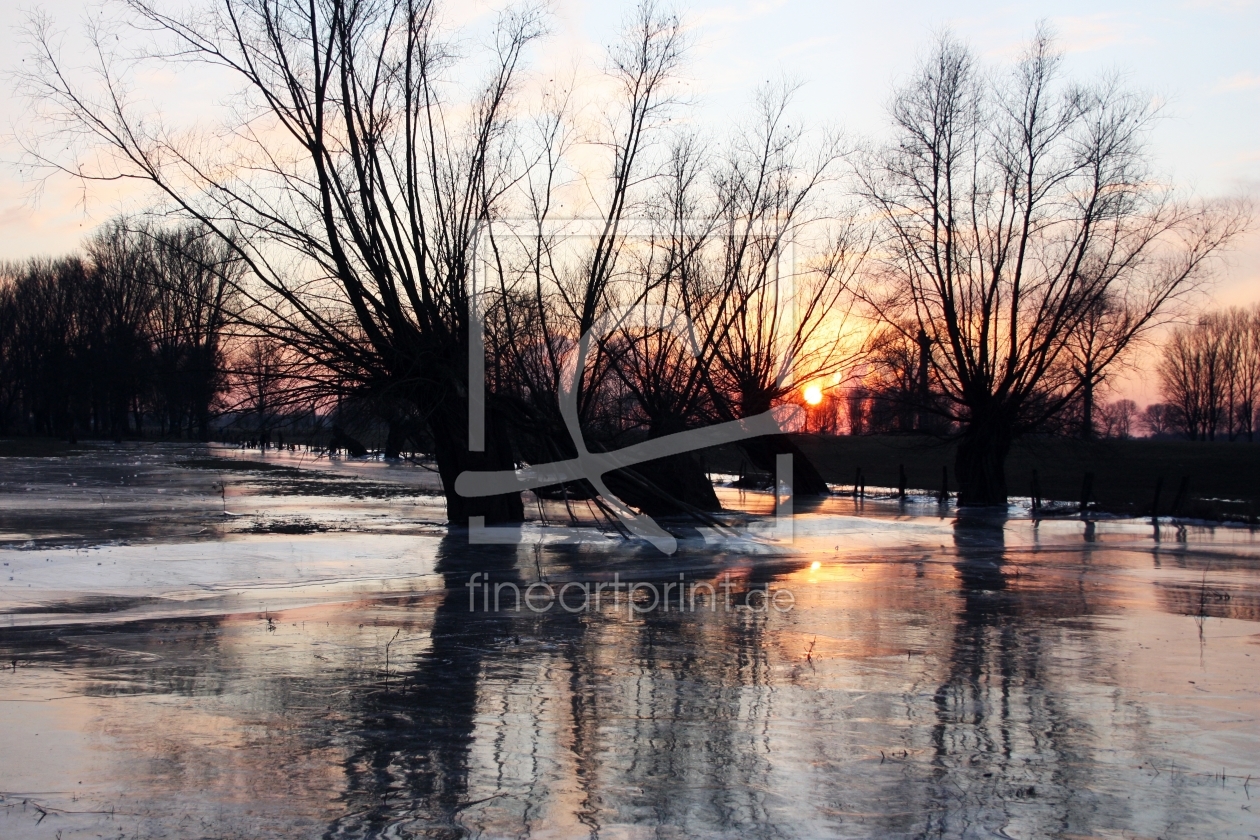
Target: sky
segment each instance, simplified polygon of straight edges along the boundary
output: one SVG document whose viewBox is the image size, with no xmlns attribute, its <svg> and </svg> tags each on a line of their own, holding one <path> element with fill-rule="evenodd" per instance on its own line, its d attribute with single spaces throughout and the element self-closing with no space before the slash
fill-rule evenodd
<svg viewBox="0 0 1260 840">
<path fill-rule="evenodd" d="M 758 83 L 785 78 L 801 83 L 795 111 L 805 125 L 837 127 L 856 138 L 877 138 L 885 125 L 885 107 L 897 79 L 907 76 L 936 33 L 948 28 L 970 44 L 984 60 L 998 66 L 1012 60 L 1041 19 L 1059 33 L 1067 73 L 1080 80 L 1115 71 L 1164 105 L 1151 140 L 1156 169 L 1163 178 L 1200 197 L 1247 195 L 1260 200 L 1260 0 L 1191 0 L 1011 2 L 823 2 L 760 0 L 733 2 L 676 2 L 693 43 L 686 71 L 690 118 L 719 125 L 741 118 Z M 121 209 L 116 197 L 94 194 L 69 180 L 47 181 L 38 190 L 16 164 L 20 153 L 11 137 L 29 121 L 27 106 L 7 80 L 0 89 L 0 259 L 9 260 L 72 251 L 94 227 Z M 551 34 L 539 47 L 534 61 L 542 68 L 597 68 L 605 46 L 613 41 L 630 4 L 595 0 L 552 0 Z M 89 14 L 111 16 L 111 6 L 77 0 L 51 0 L 42 4 L 0 4 L 0 70 L 17 69 L 24 51 L 20 28 L 28 12 L 37 8 L 71 31 Z M 1220 305 L 1260 302 L 1260 225 L 1235 246 L 1211 291 Z M 445 16 L 454 24 L 475 27 L 493 14 L 494 3 L 464 3 L 446 5 Z M 1154 381 L 1139 367 L 1125 375 L 1119 389 L 1142 403 L 1154 400 Z M 194 80 L 171 77 L 167 86 L 187 86 L 186 103 L 215 93 Z"/>
</svg>

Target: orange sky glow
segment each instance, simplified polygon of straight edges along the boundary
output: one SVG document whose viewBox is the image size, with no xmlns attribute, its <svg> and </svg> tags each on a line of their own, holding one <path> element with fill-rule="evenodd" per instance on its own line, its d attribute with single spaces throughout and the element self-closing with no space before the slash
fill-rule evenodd
<svg viewBox="0 0 1260 840">
<path fill-rule="evenodd" d="M 908 74 L 934 32 L 947 27 L 972 44 L 984 61 L 1010 61 L 1039 20 L 1049 21 L 1065 50 L 1067 73 L 1086 78 L 1118 70 L 1131 86 L 1164 103 L 1164 116 L 1150 139 L 1158 176 L 1195 196 L 1260 196 L 1260 53 L 1254 49 L 1254 34 L 1260 31 L 1260 2 L 1056 2 L 959 2 L 947 8 L 919 0 L 896 9 L 807 2 L 692 2 L 678 4 L 692 36 L 691 60 L 679 93 L 689 102 L 677 119 L 722 131 L 742 119 L 754 88 L 768 79 L 782 76 L 802 83 L 794 110 L 805 125 L 838 127 L 855 140 L 880 136 L 891 86 Z M 98 225 L 115 214 L 145 208 L 153 196 L 134 182 L 89 187 L 63 176 L 40 181 L 23 165 L 19 138 L 29 134 L 30 106 L 10 85 L 0 96 L 0 115 L 10 129 L 0 148 L 0 259 L 16 260 L 71 251 Z M 600 4 L 582 0 L 558 0 L 546 45 L 531 57 L 540 79 L 565 72 L 580 80 L 598 76 L 603 46 L 612 40 L 627 4 Z M 1260 303 L 1260 230 L 1251 230 L 1228 255 L 1200 307 Z M 215 78 L 182 71 L 147 76 L 143 82 L 170 101 L 173 116 L 189 122 L 224 105 L 224 89 Z M 1140 349 L 1105 383 L 1113 397 L 1128 396 L 1142 405 L 1159 399 L 1150 349 Z M 88 18 L 112 24 L 120 6 L 77 0 L 48 0 L 39 7 L 71 34 Z M 0 8 L 0 40 L 9 70 L 17 69 L 26 50 L 20 28 L 25 14 L 18 3 Z M 477 39 L 504 3 L 447 3 L 445 18 Z M 810 405 L 823 401 L 821 386 L 814 402 L 811 382 L 801 394 Z M 196 0 L 173 0 L 172 6 L 188 5 Z"/>
</svg>

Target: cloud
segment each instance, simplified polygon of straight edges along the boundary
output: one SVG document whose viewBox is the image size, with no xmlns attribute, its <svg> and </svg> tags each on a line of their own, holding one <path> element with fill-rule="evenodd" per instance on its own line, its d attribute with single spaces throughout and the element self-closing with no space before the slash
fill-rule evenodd
<svg viewBox="0 0 1260 840">
<path fill-rule="evenodd" d="M 707 25 L 741 23 L 751 21 L 771 14 L 786 4 L 786 0 L 751 0 L 742 4 L 733 4 L 702 11 L 697 14 L 690 16 L 692 23 L 699 26 Z"/>
<path fill-rule="evenodd" d="M 1185 4 L 1188 8 L 1197 9 L 1207 9 L 1225 12 L 1235 12 L 1244 11 L 1256 7 L 1260 0 L 1192 0 Z"/>
<path fill-rule="evenodd" d="M 1243 72 L 1227 78 L 1219 80 L 1212 90 L 1217 93 L 1233 92 L 1260 88 L 1260 75 Z"/>
<path fill-rule="evenodd" d="M 1115 14 L 1097 14 L 1086 16 L 1052 17 L 1052 22 L 1060 37 L 1060 43 L 1067 52 L 1087 52 L 1134 40 L 1131 36 L 1133 25 Z"/>
</svg>

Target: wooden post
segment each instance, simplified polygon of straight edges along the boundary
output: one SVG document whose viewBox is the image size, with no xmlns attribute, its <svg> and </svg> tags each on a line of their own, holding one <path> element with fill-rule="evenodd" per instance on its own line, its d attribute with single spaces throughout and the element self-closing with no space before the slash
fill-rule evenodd
<svg viewBox="0 0 1260 840">
<path fill-rule="evenodd" d="M 1085 472 L 1082 485 L 1079 512 L 1083 514 L 1087 511 L 1088 506 L 1093 490 L 1093 484 L 1094 476 L 1092 472 Z"/>
<path fill-rule="evenodd" d="M 857 476 L 859 483 L 859 498 L 864 499 L 865 497 L 865 479 L 861 467 L 858 467 Z"/>
<path fill-rule="evenodd" d="M 948 474 L 946 466 L 942 466 L 942 481 L 939 499 L 939 503 L 943 504 L 947 502 L 949 497 L 948 482 Z"/>
<path fill-rule="evenodd" d="M 1039 511 L 1042 505 L 1041 490 L 1039 479 L 1038 472 L 1035 468 L 1032 472 L 1032 483 L 1031 494 L 1032 492 L 1031 506 L 1033 511 Z"/>
<path fill-rule="evenodd" d="M 1164 480 L 1164 476 L 1162 474 L 1157 480 L 1155 488 L 1153 500 L 1151 508 L 1151 516 L 1153 524 L 1158 524 L 1159 506 Z"/>
<path fill-rule="evenodd" d="M 903 499 L 906 497 L 907 483 L 906 473 L 904 468 L 904 464 L 899 464 L 898 498 Z"/>
</svg>

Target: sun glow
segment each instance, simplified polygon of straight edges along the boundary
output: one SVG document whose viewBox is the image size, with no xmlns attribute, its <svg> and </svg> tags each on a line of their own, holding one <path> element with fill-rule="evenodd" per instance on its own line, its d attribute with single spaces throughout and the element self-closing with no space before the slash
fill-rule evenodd
<svg viewBox="0 0 1260 840">
<path fill-rule="evenodd" d="M 821 388 L 816 385 L 810 385 L 805 388 L 803 392 L 803 396 L 806 403 L 812 406 L 816 406 L 822 402 L 823 396 Z"/>
</svg>

